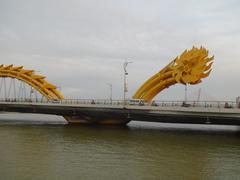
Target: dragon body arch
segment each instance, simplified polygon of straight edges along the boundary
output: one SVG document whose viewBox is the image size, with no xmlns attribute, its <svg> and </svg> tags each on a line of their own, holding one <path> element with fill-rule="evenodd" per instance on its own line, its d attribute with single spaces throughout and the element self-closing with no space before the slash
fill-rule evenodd
<svg viewBox="0 0 240 180">
<path fill-rule="evenodd" d="M 47 99 L 55 99 L 59 100 L 64 99 L 63 95 L 58 91 L 56 86 L 50 83 L 45 80 L 45 76 L 35 74 L 34 70 L 27 70 L 23 68 L 23 66 L 14 67 L 13 65 L 3 66 L 5 65 L 0 65 L 0 77 L 4 78 L 8 77 L 9 78 L 17 79 L 29 85 L 35 89 Z"/>
</svg>

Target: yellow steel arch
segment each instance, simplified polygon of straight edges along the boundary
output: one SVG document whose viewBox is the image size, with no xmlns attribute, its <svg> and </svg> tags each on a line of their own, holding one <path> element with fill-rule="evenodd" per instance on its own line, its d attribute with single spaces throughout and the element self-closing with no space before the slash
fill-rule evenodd
<svg viewBox="0 0 240 180">
<path fill-rule="evenodd" d="M 202 78 L 208 77 L 211 71 L 211 67 L 213 62 L 214 56 L 208 58 L 208 51 L 202 47 L 198 48 L 194 47 L 190 50 L 185 50 L 180 56 L 176 58 L 164 68 L 159 72 L 153 76 L 142 85 L 137 91 L 133 97 L 135 99 L 143 99 L 149 103 L 158 93 L 172 85 L 177 83 L 186 84 L 196 84 L 200 83 Z"/>
<path fill-rule="evenodd" d="M 23 66 L 17 67 L 12 66 L 14 65 L 3 66 L 5 65 L 0 65 L 0 77 L 7 77 L 17 79 L 26 83 L 35 89 L 45 97 L 48 99 L 64 99 L 64 98 L 59 91 L 58 91 L 56 86 L 46 81 L 44 76 L 38 75 L 34 73 L 34 70 L 29 70 L 23 69 Z"/>
</svg>

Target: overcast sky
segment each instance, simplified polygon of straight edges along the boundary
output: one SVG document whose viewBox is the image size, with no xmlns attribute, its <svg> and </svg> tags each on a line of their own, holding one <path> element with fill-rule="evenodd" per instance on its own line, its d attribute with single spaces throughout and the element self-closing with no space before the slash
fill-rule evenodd
<svg viewBox="0 0 240 180">
<path fill-rule="evenodd" d="M 188 96 L 196 100 L 198 88 L 202 89 L 202 97 L 211 100 L 233 100 L 240 95 L 240 10 L 240 0 L 187 0 L 183 1 L 177 0 L 67 0 L 0 0 L 0 58 L 2 64 L 22 65 L 29 69 L 34 69 L 46 76 L 48 81 L 61 87 L 62 92 L 66 98 L 109 98 L 109 86 L 105 83 L 113 83 L 113 98 L 122 98 L 123 76 L 122 64 L 126 59 L 134 62 L 128 66 L 129 76 L 129 88 L 128 97 L 132 96 L 139 86 L 151 76 L 157 72 L 186 49 L 190 49 L 193 45 L 198 46 L 203 46 L 209 49 L 210 55 L 215 55 L 213 70 L 209 78 L 204 79 L 202 84 L 188 87 Z M 184 85 L 175 85 L 158 95 L 156 99 L 165 100 L 181 100 L 184 96 Z"/>
</svg>

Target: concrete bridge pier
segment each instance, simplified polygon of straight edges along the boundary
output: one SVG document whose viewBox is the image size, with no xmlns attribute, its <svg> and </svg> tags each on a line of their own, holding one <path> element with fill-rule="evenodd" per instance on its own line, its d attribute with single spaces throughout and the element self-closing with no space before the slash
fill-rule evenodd
<svg viewBox="0 0 240 180">
<path fill-rule="evenodd" d="M 82 112 L 80 113 L 76 113 L 76 115 L 69 116 L 64 116 L 64 117 L 68 122 L 70 124 L 91 124 L 110 125 L 125 125 L 131 121 L 132 120 L 130 116 L 130 114 L 128 110 L 106 111 L 97 111 L 95 110 L 91 112 L 89 111 Z"/>
</svg>

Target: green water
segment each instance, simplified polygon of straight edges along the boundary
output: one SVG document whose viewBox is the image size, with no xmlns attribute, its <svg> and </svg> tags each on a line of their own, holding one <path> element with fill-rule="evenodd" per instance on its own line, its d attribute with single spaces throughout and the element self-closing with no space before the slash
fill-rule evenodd
<svg viewBox="0 0 240 180">
<path fill-rule="evenodd" d="M 6 180 L 13 179 L 26 180 L 30 179 L 39 180 L 69 180 L 73 179 L 94 180 L 121 180 L 128 179 L 133 180 L 150 179 L 189 179 L 193 180 L 208 179 L 219 179 L 228 180 L 240 179 L 240 133 L 234 130 L 194 129 L 186 129 L 182 127 L 164 127 L 154 124 L 148 125 L 144 124 L 132 123 L 127 128 L 115 127 L 83 126 L 79 127 L 73 126 L 57 125 L 17 124 L 5 124 L 0 124 L 0 180 Z"/>
</svg>

